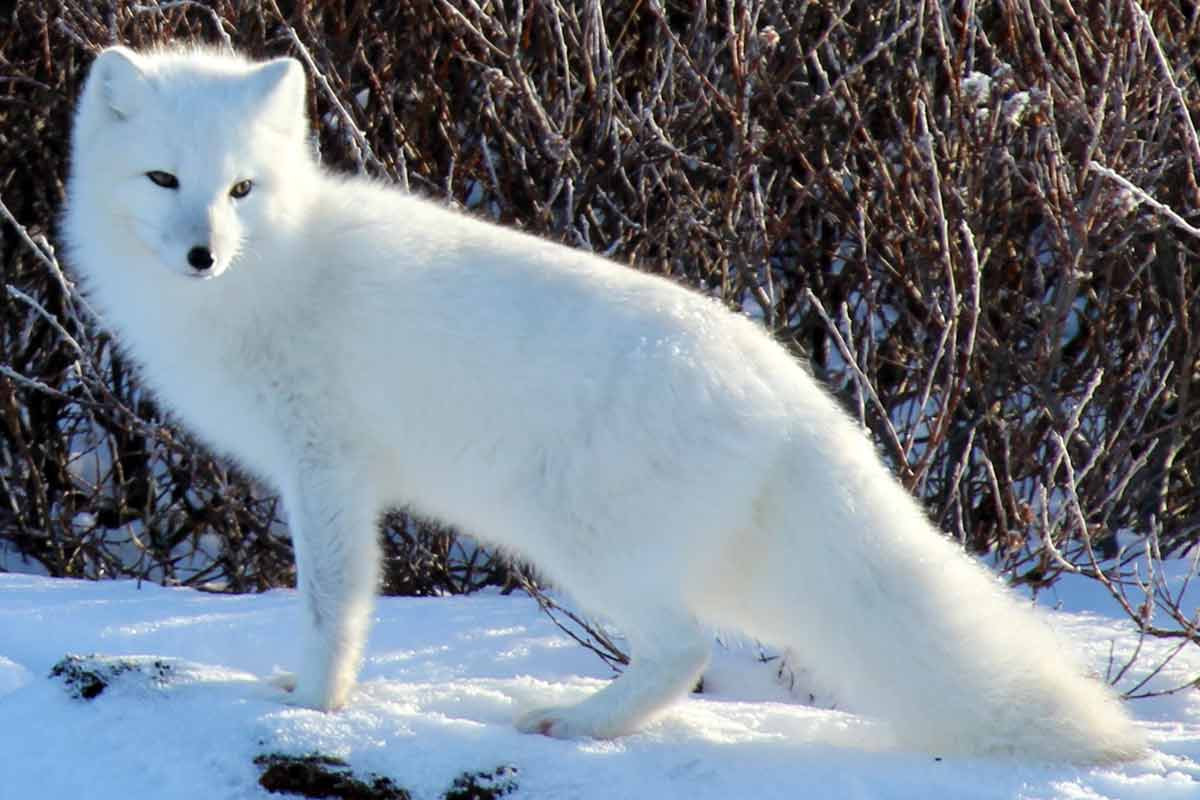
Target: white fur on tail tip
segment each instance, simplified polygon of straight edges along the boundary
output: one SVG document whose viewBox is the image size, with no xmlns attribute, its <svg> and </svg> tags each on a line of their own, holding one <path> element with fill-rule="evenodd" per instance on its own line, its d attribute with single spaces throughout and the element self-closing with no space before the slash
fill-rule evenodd
<svg viewBox="0 0 1200 800">
<path fill-rule="evenodd" d="M 1086 761 L 1135 757 L 1143 747 L 1137 730 L 1105 687 L 1087 678 L 1039 619 L 933 529 L 880 463 L 871 446 L 811 377 L 755 324 L 665 280 L 455 213 L 368 180 L 325 173 L 312 158 L 303 69 L 289 58 L 258 64 L 230 54 L 188 49 L 140 53 L 112 47 L 93 63 L 75 118 L 64 235 L 70 262 L 159 400 L 182 424 L 271 483 L 285 501 L 297 558 L 303 656 L 291 688 L 296 701 L 331 710 L 349 700 L 366 638 L 378 568 L 375 524 L 382 510 L 403 504 L 476 534 L 531 562 L 627 633 L 634 661 L 622 677 L 578 706 L 532 711 L 517 724 L 524 730 L 556 736 L 614 736 L 630 733 L 687 692 L 707 662 L 709 625 L 729 626 L 794 649 L 814 676 L 855 708 L 890 722 L 907 745 L 940 754 L 985 753 Z"/>
</svg>

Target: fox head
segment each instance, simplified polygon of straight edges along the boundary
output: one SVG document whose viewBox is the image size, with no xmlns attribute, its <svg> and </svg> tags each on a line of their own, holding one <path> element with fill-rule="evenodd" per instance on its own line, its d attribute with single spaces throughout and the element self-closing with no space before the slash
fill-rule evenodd
<svg viewBox="0 0 1200 800">
<path fill-rule="evenodd" d="M 108 218 L 101 221 L 115 237 L 166 269 L 195 279 L 219 276 L 254 246 L 254 238 L 286 223 L 295 195 L 304 191 L 295 185 L 296 168 L 311 161 L 305 105 L 305 76 L 300 63 L 288 57 L 255 64 L 231 55 L 192 51 L 162 51 L 143 54 L 118 46 L 105 49 L 92 64 L 77 110 L 73 134 L 71 194 L 89 193 L 83 200 Z"/>
</svg>

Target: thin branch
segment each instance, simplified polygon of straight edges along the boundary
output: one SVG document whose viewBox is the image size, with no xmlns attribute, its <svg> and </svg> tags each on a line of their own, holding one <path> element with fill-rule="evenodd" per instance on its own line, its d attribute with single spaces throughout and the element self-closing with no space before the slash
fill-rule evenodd
<svg viewBox="0 0 1200 800">
<path fill-rule="evenodd" d="M 909 469 L 904 450 L 884 405 L 877 394 L 870 380 L 858 364 L 857 360 L 818 298 L 807 286 L 804 291 L 805 297 L 825 323 L 826 329 L 834 340 L 842 356 L 850 368 L 858 386 L 868 394 L 880 418 L 886 438 L 897 460 L 897 466 L 907 473 Z"/>
<path fill-rule="evenodd" d="M 1144 190 L 1113 170 L 1094 162 L 1088 163 L 1088 168 L 1112 180 L 1136 196 L 1139 201 L 1151 207 L 1168 218 L 1175 225 L 1190 235 L 1200 239 L 1200 228 L 1193 226 L 1167 205 L 1158 201 Z"/>
<path fill-rule="evenodd" d="M 1175 79 L 1175 75 L 1158 38 L 1154 31 L 1149 16 L 1137 0 L 1129 0 L 1129 7 L 1139 23 L 1139 27 L 1149 42 L 1164 77 L 1170 87 L 1178 115 L 1183 125 L 1184 137 L 1190 148 L 1191 171 L 1189 171 L 1193 187 L 1196 188 L 1194 177 L 1196 170 L 1200 170 L 1200 137 L 1192 120 L 1190 107 Z M 1200 205 L 1200 195 L 1195 200 Z"/>
</svg>

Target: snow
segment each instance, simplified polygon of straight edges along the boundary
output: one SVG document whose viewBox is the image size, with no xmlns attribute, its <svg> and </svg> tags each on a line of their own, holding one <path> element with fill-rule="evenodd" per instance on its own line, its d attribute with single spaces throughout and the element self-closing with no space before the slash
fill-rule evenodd
<svg viewBox="0 0 1200 800">
<path fill-rule="evenodd" d="M 1022 91 L 1014 94 L 1005 100 L 1002 107 L 1003 120 L 1010 126 L 1017 127 L 1023 122 L 1027 110 L 1033 99 L 1030 92 Z"/>
<path fill-rule="evenodd" d="M 616 741 L 562 741 L 516 733 L 510 722 L 523 707 L 580 699 L 612 676 L 602 661 L 564 637 L 527 597 L 486 592 L 468 597 L 381 599 L 360 687 L 345 710 L 329 715 L 286 705 L 283 693 L 261 679 L 296 663 L 296 596 L 291 590 L 232 597 L 131 582 L 82 582 L 0 573 L 0 798 L 268 798 L 253 758 L 264 753 L 339 756 L 360 776 L 385 775 L 417 798 L 440 798 L 461 773 L 516 766 L 514 798 L 853 798 L 863 800 L 970 798 L 1183 800 L 1200 798 L 1200 699 L 1194 691 L 1132 703 L 1158 752 L 1140 762 L 1115 766 L 1081 767 L 996 760 L 947 760 L 893 749 L 880 725 L 839 711 L 805 704 L 776 681 L 777 662 L 762 663 L 753 644 L 718 646 L 703 693 L 681 701 L 641 733 Z M 1137 644 L 1125 622 L 1074 606 L 1070 584 L 1053 598 L 1072 611 L 1053 613 L 1054 626 L 1083 643 L 1092 667 L 1102 673 Z M 50 668 L 67 654 L 99 654 L 133 666 L 91 702 L 74 698 L 61 678 L 49 678 Z M 1200 655 L 1185 650 L 1153 682 L 1164 688 L 1200 674 Z M 1148 640 L 1122 685 L 1132 685 L 1170 651 L 1172 644 Z"/>
<path fill-rule="evenodd" d="M 992 76 L 973 70 L 961 83 L 962 92 L 977 105 L 987 105 L 990 101 L 992 90 Z"/>
</svg>

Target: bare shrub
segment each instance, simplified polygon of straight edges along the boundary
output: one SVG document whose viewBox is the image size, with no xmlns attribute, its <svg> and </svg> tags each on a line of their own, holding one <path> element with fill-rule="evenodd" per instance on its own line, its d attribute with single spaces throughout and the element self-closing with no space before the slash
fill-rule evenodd
<svg viewBox="0 0 1200 800">
<path fill-rule="evenodd" d="M 183 39 L 232 44 L 256 56 L 290 53 L 307 61 L 313 78 L 311 104 L 323 156 L 332 167 L 368 172 L 501 222 L 676 278 L 757 318 L 826 382 L 874 435 L 883 454 L 945 532 L 1037 592 L 1068 571 L 1096 578 L 1146 633 L 1198 643 L 1196 609 L 1184 605 L 1182 576 L 1163 572 L 1164 559 L 1194 554 L 1200 536 L 1197 350 L 1200 144 L 1197 140 L 1200 22 L 1191 4 L 1156 2 L 857 3 L 732 0 L 704 4 L 600 0 L 238 3 L 218 2 L 18 3 L 0 34 L 0 193 L 14 219 L 3 228 L 4 317 L 0 329 L 0 541 L 9 569 L 27 559 L 55 575 L 140 575 L 241 591 L 287 583 L 292 568 L 272 497 L 173 433 L 55 269 L 47 245 L 61 199 L 69 108 L 92 53 L 115 40 L 139 46 Z M 516 580 L 500 563 L 441 529 L 399 515 L 385 524 L 391 589 L 408 592 L 459 591 Z"/>
</svg>

